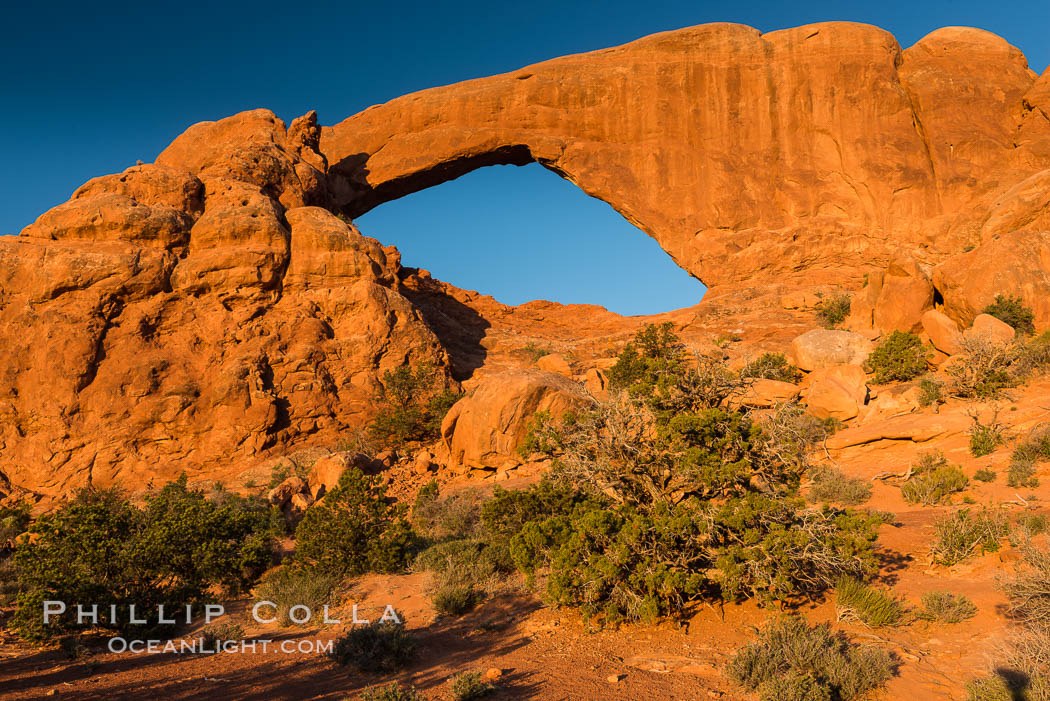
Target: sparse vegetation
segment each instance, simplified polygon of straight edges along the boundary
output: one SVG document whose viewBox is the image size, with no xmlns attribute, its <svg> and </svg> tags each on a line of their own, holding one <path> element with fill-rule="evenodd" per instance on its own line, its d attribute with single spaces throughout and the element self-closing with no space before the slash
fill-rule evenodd
<svg viewBox="0 0 1050 701">
<path fill-rule="evenodd" d="M 998 474 L 995 471 L 987 468 L 981 468 L 976 471 L 974 475 L 975 480 L 983 482 L 994 482 Z"/>
<path fill-rule="evenodd" d="M 336 640 L 330 655 L 335 662 L 345 666 L 349 665 L 364 673 L 392 673 L 409 664 L 414 658 L 417 646 L 415 639 L 402 622 L 376 620 L 368 624 L 353 627 L 342 637 Z"/>
<path fill-rule="evenodd" d="M 924 619 L 937 622 L 950 624 L 959 623 L 976 615 L 977 607 L 971 600 L 962 595 L 958 595 L 948 591 L 931 591 L 923 594 L 921 599 L 923 608 L 919 615 Z"/>
<path fill-rule="evenodd" d="M 1009 521 L 1002 510 L 985 507 L 975 514 L 965 507 L 935 523 L 935 541 L 930 554 L 936 562 L 950 566 L 958 563 L 975 554 L 996 551 L 1000 548 L 1000 542 L 1010 534 Z"/>
<path fill-rule="evenodd" d="M 292 606 L 303 605 L 309 607 L 311 612 L 321 612 L 323 606 L 334 603 L 335 590 L 340 583 L 340 577 L 308 567 L 284 566 L 269 573 L 264 577 L 254 591 L 256 601 L 270 601 L 276 605 L 276 614 L 279 622 L 283 627 L 295 624 L 288 615 Z M 266 615 L 271 615 L 267 610 Z"/>
<path fill-rule="evenodd" d="M 919 380 L 918 384 L 919 392 L 918 400 L 921 407 L 935 406 L 944 402 L 944 383 L 935 377 L 927 376 Z"/>
<path fill-rule="evenodd" d="M 901 600 L 884 591 L 850 577 L 845 577 L 836 584 L 836 606 L 840 620 L 857 620 L 871 627 L 893 626 L 902 622 L 906 611 Z"/>
<path fill-rule="evenodd" d="M 830 329 L 838 327 L 848 317 L 851 307 L 851 295 L 844 293 L 840 293 L 827 297 L 822 296 L 816 307 L 816 314 L 818 322 L 823 326 Z"/>
<path fill-rule="evenodd" d="M 753 360 L 748 362 L 741 371 L 741 378 L 759 378 L 794 383 L 798 383 L 802 378 L 802 373 L 798 368 L 790 364 L 782 353 L 766 353 Z"/>
<path fill-rule="evenodd" d="M 471 610 L 476 606 L 478 595 L 472 587 L 464 585 L 447 584 L 434 591 L 430 597 L 435 610 L 442 615 L 459 616 Z"/>
<path fill-rule="evenodd" d="M 200 639 L 205 650 L 212 650 L 226 641 L 238 641 L 244 638 L 244 630 L 241 625 L 231 622 L 224 623 L 205 626 L 200 632 Z"/>
<path fill-rule="evenodd" d="M 405 507 L 387 502 L 385 487 L 373 476 L 366 475 L 356 468 L 349 468 L 344 472 L 336 486 L 320 502 L 309 509 L 296 529 L 296 557 L 298 562 L 311 565 L 321 572 L 341 576 L 359 575 L 368 572 L 396 572 L 405 568 L 418 539 L 405 517 Z"/>
<path fill-rule="evenodd" d="M 412 687 L 405 688 L 401 687 L 399 683 L 395 681 L 387 685 L 372 687 L 364 691 L 357 697 L 357 701 L 425 701 L 424 697 Z"/>
<path fill-rule="evenodd" d="M 812 472 L 812 483 L 809 493 L 811 501 L 836 503 L 846 505 L 856 505 L 866 502 L 871 496 L 872 488 L 870 483 L 862 479 L 851 477 L 834 467 L 820 467 Z"/>
<path fill-rule="evenodd" d="M 867 364 L 874 374 L 873 380 L 877 385 L 891 382 L 912 380 L 926 372 L 929 354 L 919 337 L 912 333 L 894 331 L 891 335 L 879 344 L 868 357 Z"/>
<path fill-rule="evenodd" d="M 1026 305 L 1020 297 L 1000 295 L 996 295 L 995 301 L 984 309 L 983 313 L 993 316 L 1014 328 L 1018 335 L 1031 335 L 1035 333 L 1034 320 L 1034 314 L 1031 308 Z"/>
<path fill-rule="evenodd" d="M 969 481 L 964 472 L 957 466 L 949 464 L 941 453 L 928 453 L 921 456 L 912 469 L 912 477 L 900 486 L 901 492 L 906 501 L 913 504 L 934 505 L 946 502 L 951 495 L 965 489 Z"/>
<path fill-rule="evenodd" d="M 975 457 L 981 457 L 991 454 L 1000 446 L 1004 444 L 1006 440 L 1004 436 L 1003 427 L 998 421 L 998 412 L 996 412 L 991 421 L 985 425 L 976 413 L 971 413 L 972 425 L 969 432 L 970 438 L 969 442 L 971 455 Z"/>
<path fill-rule="evenodd" d="M 738 650 L 728 666 L 727 676 L 749 691 L 758 693 L 761 701 L 797 701 L 824 700 L 851 701 L 866 698 L 869 693 L 882 687 L 895 672 L 896 662 L 892 654 L 878 647 L 852 643 L 844 635 L 833 633 L 826 624 L 810 626 L 800 616 L 783 617 L 767 626 L 758 640 Z"/>
<path fill-rule="evenodd" d="M 471 701 L 485 697 L 495 692 L 495 687 L 482 679 L 481 673 L 476 671 L 468 671 L 457 675 L 452 679 L 451 694 L 454 701 Z"/>
<path fill-rule="evenodd" d="M 1012 487 L 1037 487 L 1040 481 L 1035 476 L 1039 463 L 1050 459 L 1050 425 L 1043 424 L 1034 429 L 1023 439 L 1018 442 L 1012 453 L 1007 475 L 1007 484 Z"/>
<path fill-rule="evenodd" d="M 444 388 L 439 371 L 432 364 L 423 364 L 417 367 L 402 366 L 385 372 L 383 376 L 378 401 L 381 407 L 369 427 L 369 434 L 374 440 L 397 444 L 431 440 L 438 436 L 442 420 L 452 405 L 462 397 L 460 393 Z"/>
<path fill-rule="evenodd" d="M 95 602 L 108 614 L 110 604 L 118 607 L 117 621 L 110 621 L 105 613 L 99 616 L 99 627 L 117 631 L 135 630 L 136 634 L 174 635 L 174 626 L 161 626 L 157 621 L 128 627 L 127 605 L 134 604 L 141 610 L 155 610 L 159 603 L 174 609 L 181 605 L 199 602 L 210 587 L 220 587 L 232 593 L 245 591 L 272 562 L 276 522 L 272 508 L 260 500 L 241 498 L 223 492 L 221 504 L 209 498 L 203 491 L 190 488 L 184 476 L 147 496 L 141 508 L 114 489 L 85 488 L 56 510 L 37 519 L 30 527 L 31 538 L 18 546 L 13 557 L 21 587 L 13 627 L 24 640 L 43 641 L 62 635 L 75 627 L 75 607 L 43 624 L 43 601 Z"/>
<path fill-rule="evenodd" d="M 951 393 L 962 398 L 989 399 L 997 399 L 1006 389 L 1016 386 L 1022 378 L 1018 364 L 1018 351 L 1016 346 L 1002 345 L 982 337 L 963 337 L 962 344 L 961 358 L 949 365 L 946 370 L 951 378 Z"/>
<path fill-rule="evenodd" d="M 522 355 L 529 360 L 530 364 L 536 364 L 540 358 L 550 354 L 552 352 L 549 347 L 542 347 L 531 341 L 520 350 L 521 355 Z"/>
</svg>

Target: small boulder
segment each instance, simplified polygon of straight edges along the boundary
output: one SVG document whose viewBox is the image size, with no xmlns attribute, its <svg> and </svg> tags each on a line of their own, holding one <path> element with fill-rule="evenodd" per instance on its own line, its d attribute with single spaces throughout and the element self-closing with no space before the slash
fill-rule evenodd
<svg viewBox="0 0 1050 701">
<path fill-rule="evenodd" d="M 351 461 L 345 454 L 334 453 L 317 459 L 311 469 L 307 477 L 307 481 L 310 487 L 310 494 L 314 500 L 319 500 L 338 483 Z"/>
<path fill-rule="evenodd" d="M 583 383 L 586 390 L 593 396 L 600 398 L 606 394 L 608 385 L 608 379 L 606 374 L 602 369 L 592 368 L 587 371 L 584 376 Z"/>
<path fill-rule="evenodd" d="M 866 375 L 860 365 L 848 364 L 841 364 L 821 368 L 808 375 L 803 383 L 802 394 L 810 413 L 819 418 L 835 418 L 843 421 L 856 417 L 867 400 L 868 394 L 866 383 Z"/>
<path fill-rule="evenodd" d="M 885 334 L 895 331 L 909 332 L 919 329 L 924 312 L 933 306 L 934 289 L 928 274 L 917 262 L 910 258 L 899 258 L 892 261 L 878 282 L 878 293 L 873 304 L 873 324 Z"/>
<path fill-rule="evenodd" d="M 931 309 L 924 313 L 921 320 L 922 328 L 936 349 L 947 355 L 953 355 L 961 351 L 963 336 L 955 321 L 940 311 Z"/>
<path fill-rule="evenodd" d="M 792 341 L 790 348 L 790 356 L 796 366 L 805 371 L 811 371 L 828 366 L 845 364 L 860 365 L 864 362 L 873 350 L 872 342 L 860 334 L 841 330 L 815 329 L 803 334 Z"/>
<path fill-rule="evenodd" d="M 561 375 L 535 370 L 510 370 L 485 377 L 468 396 L 458 401 L 445 416 L 441 429 L 443 443 L 448 452 L 450 466 L 455 470 L 460 467 L 490 469 L 515 465 L 522 462 L 516 452 L 527 435 L 529 422 L 535 413 L 546 410 L 557 420 L 567 411 L 590 405 L 594 401 L 578 384 Z"/>
<path fill-rule="evenodd" d="M 540 357 L 537 361 L 537 367 L 541 370 L 558 374 L 571 378 L 573 375 L 570 364 L 564 356 L 558 353 L 551 353 Z"/>
<path fill-rule="evenodd" d="M 980 314 L 975 318 L 971 328 L 964 331 L 964 336 L 968 338 L 983 338 L 997 344 L 1006 345 L 1014 340 L 1016 333 L 1014 328 L 997 318 L 988 314 Z"/>
<path fill-rule="evenodd" d="M 268 497 L 269 502 L 275 506 L 282 508 L 291 501 L 292 497 L 297 494 L 301 494 L 310 491 L 306 481 L 300 477 L 296 476 L 291 476 L 286 479 L 269 492 Z"/>
<path fill-rule="evenodd" d="M 775 380 L 761 378 L 754 381 L 740 397 L 735 400 L 740 405 L 758 408 L 768 408 L 791 401 L 800 394 L 800 387 L 792 383 Z"/>
</svg>

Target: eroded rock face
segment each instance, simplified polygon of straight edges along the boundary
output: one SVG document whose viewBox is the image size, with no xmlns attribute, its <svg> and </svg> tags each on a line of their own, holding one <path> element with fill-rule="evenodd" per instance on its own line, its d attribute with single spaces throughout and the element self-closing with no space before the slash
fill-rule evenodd
<svg viewBox="0 0 1050 701">
<path fill-rule="evenodd" d="M 904 51 L 890 34 L 869 25 L 833 22 L 766 33 L 737 24 L 709 24 L 653 35 L 619 47 L 547 61 L 506 74 L 418 92 L 366 110 L 322 131 L 321 149 L 330 163 L 330 189 L 335 199 L 352 217 L 378 204 L 458 176 L 483 165 L 538 162 L 605 201 L 654 238 L 681 266 L 711 286 L 789 278 L 859 280 L 863 272 L 904 253 L 927 265 L 998 234 L 1019 228 L 1048 229 L 1043 170 L 1050 168 L 1050 76 L 1036 77 L 1020 52 L 999 37 L 977 29 L 940 28 Z"/>
<path fill-rule="evenodd" d="M 529 421 L 536 412 L 548 410 L 557 422 L 566 411 L 579 409 L 593 402 L 580 385 L 559 374 L 537 370 L 509 370 L 486 378 L 467 396 L 454 405 L 445 418 L 441 430 L 450 465 L 468 468 L 497 468 L 522 462 L 516 451 L 526 437 Z"/>
<path fill-rule="evenodd" d="M 81 485 L 122 483 L 130 489 L 186 471 L 194 477 L 216 476 L 306 439 L 335 441 L 340 432 L 369 418 L 382 372 L 403 364 L 429 362 L 446 369 L 447 353 L 398 286 L 399 256 L 319 206 L 302 206 L 326 201 L 323 157 L 315 151 L 317 124 L 310 114 L 287 130 L 271 113 L 260 110 L 192 128 L 161 155 L 160 162 L 88 181 L 68 202 L 45 213 L 17 237 L 0 237 L 0 472 L 21 487 L 55 495 Z"/>
</svg>

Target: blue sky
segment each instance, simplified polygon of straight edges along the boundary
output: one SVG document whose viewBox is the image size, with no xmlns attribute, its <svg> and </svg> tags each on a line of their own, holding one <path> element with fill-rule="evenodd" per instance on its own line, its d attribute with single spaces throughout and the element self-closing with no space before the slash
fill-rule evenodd
<svg viewBox="0 0 1050 701">
<path fill-rule="evenodd" d="M 1009 3 L 976 1 L 734 2 L 589 1 L 365 3 L 187 2 L 9 3 L 4 9 L 6 30 L 1 47 L 0 128 L 5 135 L 0 172 L 0 233 L 15 233 L 92 176 L 121 171 L 139 159 L 148 162 L 190 124 L 264 106 L 287 120 L 315 108 L 323 124 L 334 123 L 368 106 L 411 91 L 505 71 L 556 56 L 616 45 L 655 32 L 712 21 L 740 22 L 767 31 L 818 21 L 847 20 L 871 23 L 893 32 L 904 47 L 944 25 L 978 26 L 1001 35 L 1025 52 L 1033 69 L 1040 73 L 1050 61 L 1050 2 Z M 513 304 L 537 298 L 602 304 L 622 313 L 650 313 L 694 304 L 704 291 L 654 244 L 603 203 L 589 198 L 558 177 L 535 166 L 484 168 L 456 181 L 381 206 L 358 220 L 365 233 L 401 247 L 405 263 L 426 268 L 442 279 Z"/>
</svg>

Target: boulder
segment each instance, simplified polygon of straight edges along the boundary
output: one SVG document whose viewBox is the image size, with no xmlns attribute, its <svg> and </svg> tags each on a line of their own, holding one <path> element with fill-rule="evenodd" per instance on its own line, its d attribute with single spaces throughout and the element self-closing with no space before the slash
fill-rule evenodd
<svg viewBox="0 0 1050 701">
<path fill-rule="evenodd" d="M 442 439 L 447 449 L 451 463 L 472 468 L 494 469 L 520 463 L 521 459 L 516 452 L 526 437 L 529 421 L 537 411 L 549 411 L 556 421 L 566 412 L 590 405 L 593 401 L 578 384 L 558 374 L 535 370 L 511 370 L 484 377 L 469 395 L 458 402 L 448 412 L 441 427 Z"/>
<path fill-rule="evenodd" d="M 539 369 L 548 372 L 559 374 L 570 378 L 574 376 L 570 365 L 566 358 L 561 353 L 549 353 L 539 358 L 536 364 Z"/>
<path fill-rule="evenodd" d="M 802 396 L 810 413 L 819 418 L 834 418 L 844 421 L 856 417 L 867 399 L 866 375 L 860 365 L 848 364 L 826 366 L 813 371 L 804 379 L 801 390 Z"/>
<path fill-rule="evenodd" d="M 949 356 L 959 353 L 962 349 L 963 336 L 954 320 L 938 310 L 928 310 L 923 315 L 921 321 L 923 330 L 937 350 Z"/>
<path fill-rule="evenodd" d="M 873 349 L 872 341 L 857 333 L 840 330 L 814 329 L 799 336 L 791 342 L 789 354 L 794 364 L 806 372 L 833 365 L 849 364 L 858 365 L 864 363 Z"/>
<path fill-rule="evenodd" d="M 583 380 L 584 388 L 593 396 L 597 398 L 602 398 L 607 395 L 608 381 L 607 375 L 603 370 L 596 368 L 591 368 L 585 374 Z"/>
<path fill-rule="evenodd" d="M 793 383 L 761 378 L 755 380 L 750 384 L 742 395 L 732 401 L 742 405 L 757 408 L 768 408 L 791 401 L 800 395 L 800 387 Z"/>
<path fill-rule="evenodd" d="M 293 496 L 308 493 L 309 491 L 309 486 L 305 479 L 297 476 L 292 476 L 287 478 L 269 492 L 268 497 L 269 502 L 275 506 L 282 508 L 290 502 Z"/>
<path fill-rule="evenodd" d="M 839 431 L 827 439 L 827 446 L 831 449 L 838 449 L 875 442 L 881 440 L 906 440 L 916 442 L 925 442 L 950 435 L 963 434 L 972 426 L 972 420 L 966 415 L 950 413 L 940 414 L 915 414 L 890 418 L 855 427 L 849 427 Z"/>
<path fill-rule="evenodd" d="M 963 333 L 964 337 L 971 338 L 982 338 L 997 344 L 1004 345 L 1013 341 L 1016 335 L 1016 331 L 1013 327 L 997 318 L 988 314 L 979 314 L 974 320 L 972 326 Z"/>
<path fill-rule="evenodd" d="M 873 325 L 885 334 L 895 331 L 909 332 L 918 330 L 921 326 L 921 320 L 924 312 L 933 306 L 934 288 L 927 272 L 912 258 L 900 258 L 894 260 L 882 275 L 878 285 L 879 292 L 875 300 L 873 312 Z"/>
</svg>

